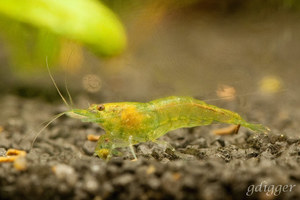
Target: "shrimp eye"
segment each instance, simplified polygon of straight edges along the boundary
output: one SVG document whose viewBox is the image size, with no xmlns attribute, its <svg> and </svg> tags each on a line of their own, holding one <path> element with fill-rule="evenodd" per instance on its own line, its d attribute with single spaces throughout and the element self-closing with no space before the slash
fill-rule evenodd
<svg viewBox="0 0 300 200">
<path fill-rule="evenodd" d="M 97 110 L 102 111 L 105 109 L 104 105 L 100 104 L 102 105 L 99 105 L 97 106 Z"/>
</svg>

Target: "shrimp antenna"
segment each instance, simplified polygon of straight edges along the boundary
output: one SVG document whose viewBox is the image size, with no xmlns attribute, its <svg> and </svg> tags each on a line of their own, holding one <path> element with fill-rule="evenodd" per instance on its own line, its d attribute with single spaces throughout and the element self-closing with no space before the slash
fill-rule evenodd
<svg viewBox="0 0 300 200">
<path fill-rule="evenodd" d="M 67 83 L 66 76 L 65 77 L 65 81 L 64 79 L 65 83 L 65 87 L 68 95 L 69 101 L 72 107 L 74 104 L 73 105 L 73 100 L 69 91 Z M 69 63 L 71 55 L 72 55 L 73 51 L 74 50 L 72 50 L 68 57 L 67 64 Z"/>
<path fill-rule="evenodd" d="M 65 81 L 65 86 L 68 96 L 71 106 L 75 105 L 73 104 L 73 100 L 70 93 L 68 88 L 66 78 Z"/>
<path fill-rule="evenodd" d="M 31 144 L 31 148 L 29 149 L 32 149 L 35 142 L 38 137 L 44 130 L 45 129 L 52 123 L 57 119 L 65 114 L 67 112 L 62 112 L 64 113 L 59 113 L 59 114 L 54 116 L 54 118 L 49 121 L 45 126 L 40 129 L 40 130 L 35 136 Z M 67 107 L 70 109 L 70 106 L 60 91 L 53 77 L 49 68 L 48 62 L 48 58 L 46 55 L 46 66 L 50 77 L 58 93 Z M 72 106 L 73 102 L 71 96 L 67 87 L 66 88 L 69 98 L 71 104 Z M 65 83 L 66 85 L 66 82 Z"/>
<path fill-rule="evenodd" d="M 51 73 L 49 67 L 48 62 L 48 58 L 46 55 L 46 64 L 49 75 L 58 93 L 64 102 L 66 106 L 70 109 L 71 108 L 69 104 L 68 104 L 66 100 L 60 91 Z"/>
<path fill-rule="evenodd" d="M 32 149 L 35 142 L 38 137 L 44 130 L 46 128 L 57 119 L 65 114 L 65 112 L 59 114 L 53 117 L 55 118 L 52 119 L 42 128 L 40 130 L 35 136 L 32 142 L 30 150 L 31 149 Z"/>
</svg>

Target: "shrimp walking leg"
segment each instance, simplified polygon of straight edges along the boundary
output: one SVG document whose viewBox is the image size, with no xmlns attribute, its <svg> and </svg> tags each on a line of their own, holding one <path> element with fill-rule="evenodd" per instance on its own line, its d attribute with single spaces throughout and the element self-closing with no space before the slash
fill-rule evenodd
<svg viewBox="0 0 300 200">
<path fill-rule="evenodd" d="M 132 135 L 130 135 L 129 138 L 129 147 L 131 151 L 132 155 L 133 153 L 134 160 L 137 160 L 137 158 L 133 148 L 132 141 Z"/>
</svg>

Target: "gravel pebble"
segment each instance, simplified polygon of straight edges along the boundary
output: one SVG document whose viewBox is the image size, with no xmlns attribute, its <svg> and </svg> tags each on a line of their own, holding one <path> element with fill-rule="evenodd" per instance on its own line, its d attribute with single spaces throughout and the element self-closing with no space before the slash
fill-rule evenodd
<svg viewBox="0 0 300 200">
<path fill-rule="evenodd" d="M 74 169 L 70 166 L 63 164 L 59 164 L 55 166 L 54 166 L 53 170 L 56 176 L 59 180 L 65 180 L 69 185 L 74 186 L 77 180 L 77 174 L 76 174 Z"/>
<path fill-rule="evenodd" d="M 134 180 L 134 176 L 130 174 L 125 174 L 123 175 L 122 175 L 118 177 L 117 177 L 114 179 L 112 181 L 114 185 L 119 185 L 124 186 L 130 183 Z"/>
</svg>

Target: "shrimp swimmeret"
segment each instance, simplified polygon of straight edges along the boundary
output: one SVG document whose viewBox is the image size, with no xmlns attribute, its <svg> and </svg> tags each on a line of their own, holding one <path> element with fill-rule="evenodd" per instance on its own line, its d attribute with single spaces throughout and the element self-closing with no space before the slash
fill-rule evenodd
<svg viewBox="0 0 300 200">
<path fill-rule="evenodd" d="M 99 137 L 95 152 L 100 158 L 109 159 L 112 155 L 115 148 L 124 147 L 130 147 L 135 159 L 136 157 L 133 150 L 132 145 L 144 142 L 151 141 L 155 142 L 160 137 L 172 130 L 185 127 L 193 127 L 197 126 L 208 125 L 214 122 L 221 123 L 232 124 L 245 127 L 255 132 L 267 133 L 269 129 L 260 124 L 254 124 L 246 122 L 240 115 L 234 112 L 211 105 L 191 97 L 170 96 L 145 103 L 133 102 L 125 102 L 98 104 L 93 104 L 87 109 L 73 109 L 64 113 L 70 117 L 80 119 L 84 122 L 93 122 L 98 124 L 107 132 Z"/>
</svg>

